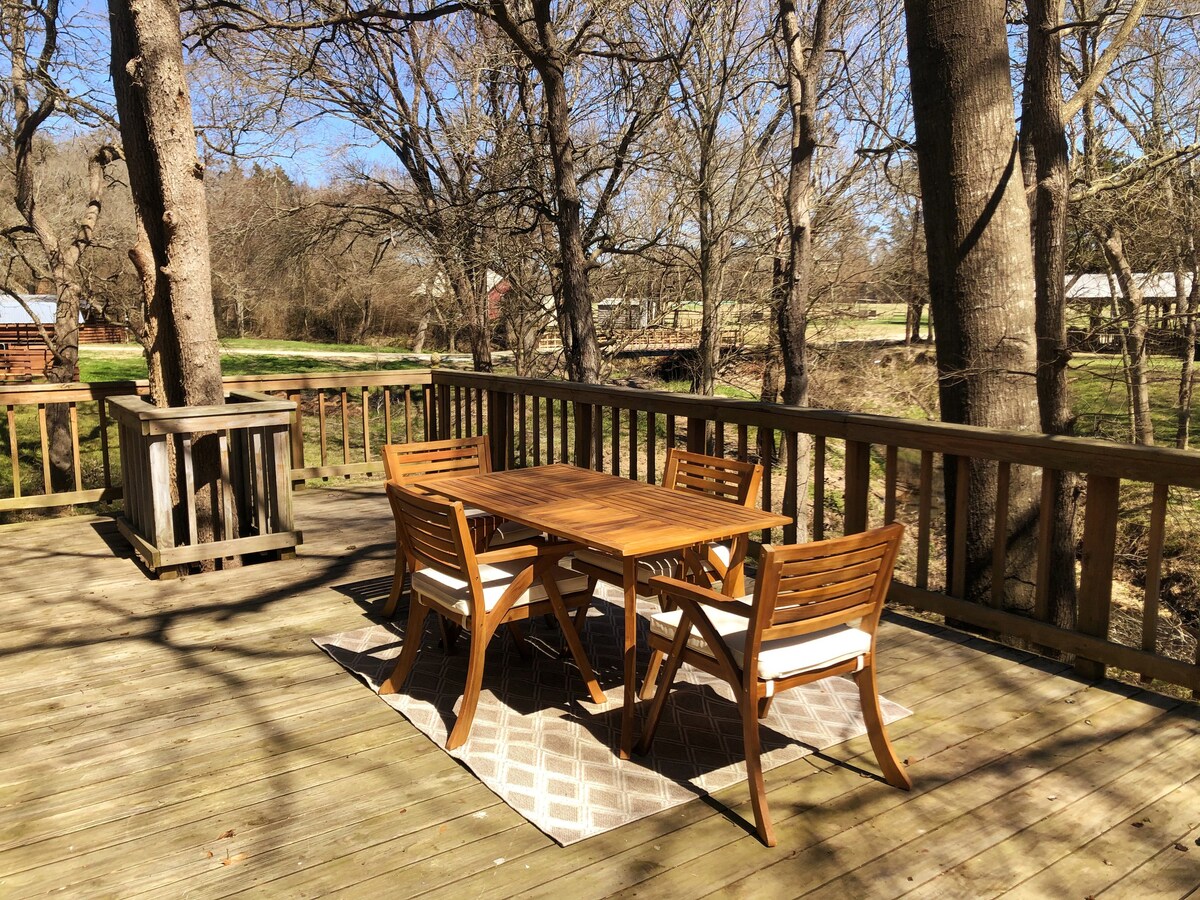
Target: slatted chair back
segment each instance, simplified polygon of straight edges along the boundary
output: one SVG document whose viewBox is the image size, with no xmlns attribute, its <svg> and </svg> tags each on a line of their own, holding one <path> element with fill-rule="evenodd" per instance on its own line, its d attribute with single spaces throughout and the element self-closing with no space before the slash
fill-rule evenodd
<svg viewBox="0 0 1200 900">
<path fill-rule="evenodd" d="M 745 658 L 755 656 L 760 642 L 810 633 L 854 622 L 862 630 L 874 635 L 890 583 L 903 529 L 899 523 L 835 539 L 777 548 L 767 545 L 763 547 L 754 600 L 754 628 Z"/>
<path fill-rule="evenodd" d="M 395 481 L 388 481 L 386 489 L 398 529 L 403 535 L 403 547 L 410 570 L 415 572 L 426 566 L 476 584 L 478 580 L 477 566 L 473 544 L 461 503 L 449 501 L 426 495 Z"/>
<path fill-rule="evenodd" d="M 668 489 L 696 491 L 718 499 L 749 507 L 755 503 L 763 472 L 761 465 L 733 459 L 727 459 L 670 448 L 667 452 L 662 485 Z"/>
<path fill-rule="evenodd" d="M 420 479 L 487 473 L 491 471 L 489 439 L 486 435 L 466 438 L 401 444 L 389 444 L 382 447 L 387 480 L 401 484 Z"/>
</svg>

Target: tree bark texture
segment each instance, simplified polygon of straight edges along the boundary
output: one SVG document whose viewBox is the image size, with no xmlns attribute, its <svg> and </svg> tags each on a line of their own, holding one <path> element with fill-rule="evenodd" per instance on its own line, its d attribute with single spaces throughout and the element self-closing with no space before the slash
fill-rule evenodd
<svg viewBox="0 0 1200 900">
<path fill-rule="evenodd" d="M 1028 47 L 1022 123 L 1022 143 L 1032 160 L 1033 259 L 1035 280 L 1035 322 L 1037 357 L 1037 391 L 1040 426 L 1045 433 L 1067 435 L 1074 432 L 1074 418 L 1069 394 L 1066 289 L 1066 239 L 1069 204 L 1069 158 L 1063 118 L 1061 46 L 1061 8 L 1058 0 L 1028 0 Z M 1077 599 L 1075 573 L 1077 480 L 1072 474 L 1048 469 L 1043 476 L 1050 479 L 1049 489 L 1042 492 L 1042 499 L 1053 504 L 1047 520 L 1052 533 L 1045 545 L 1051 559 L 1043 569 L 1049 577 L 1047 615 L 1050 622 L 1066 628 L 1074 628 Z"/>
<path fill-rule="evenodd" d="M 109 0 L 113 52 L 111 71 L 140 239 L 130 254 L 141 279 L 147 312 L 152 396 L 156 403 L 167 406 L 218 405 L 224 402 L 219 351 L 211 287 L 206 201 L 181 47 L 179 7 L 169 0 Z M 216 435 L 196 436 L 193 447 L 199 541 L 212 540 L 219 499 L 219 455 Z"/>
<path fill-rule="evenodd" d="M 935 319 L 941 413 L 944 421 L 1025 430 L 1037 430 L 1036 351 L 1034 344 L 1034 283 L 1029 216 L 1019 165 L 1003 0 L 967 3 L 956 0 L 906 0 L 910 69 L 925 224 L 932 313 Z M 1011 609 L 1032 608 L 1033 558 L 1038 499 L 1032 474 L 1019 468 L 1011 474 L 1009 536 L 999 536 L 1009 547 L 1004 604 Z M 997 481 L 995 465 L 970 462 L 966 532 L 966 600 L 988 602 Z M 945 468 L 949 535 L 954 532 L 954 458 Z"/>
<path fill-rule="evenodd" d="M 784 44 L 787 93 L 791 124 L 791 149 L 785 195 L 785 219 L 788 237 L 784 270 L 784 289 L 777 312 L 780 351 L 783 365 L 782 401 L 787 404 L 807 405 L 809 383 L 806 337 L 814 267 L 812 231 L 812 218 L 814 203 L 814 169 L 817 146 L 817 94 L 825 54 L 828 48 L 830 24 L 833 12 L 833 0 L 818 0 L 814 15 L 811 38 L 806 43 L 795 0 L 780 0 L 780 26 Z"/>
</svg>

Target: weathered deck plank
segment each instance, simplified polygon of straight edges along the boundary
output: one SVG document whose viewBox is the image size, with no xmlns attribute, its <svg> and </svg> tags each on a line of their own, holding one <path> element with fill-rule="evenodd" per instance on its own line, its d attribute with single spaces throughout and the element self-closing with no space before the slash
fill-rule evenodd
<svg viewBox="0 0 1200 900">
<path fill-rule="evenodd" d="M 1018 895 L 1182 896 L 1200 883 L 1196 817 L 1198 729 L 1195 706 L 1117 685 L 1091 686 L 1067 675 L 1065 666 L 929 624 L 894 618 L 881 630 L 881 688 L 916 714 L 893 725 L 892 736 L 917 785 L 908 795 L 862 775 L 876 769 L 865 737 L 767 773 L 780 846 L 768 851 L 747 832 L 749 810 L 743 785 L 564 849 L 560 849 L 311 645 L 311 636 L 362 626 L 389 586 L 393 533 L 385 501 L 377 492 L 316 491 L 297 494 L 297 517 L 307 542 L 297 560 L 170 582 L 150 581 L 132 559 L 113 555 L 111 528 L 91 522 L 0 529 L 0 700 L 6 712 L 0 723 L 0 895 L 18 897 L 55 890 L 92 896 L 220 897 L 243 891 L 272 896 L 368 895 L 599 897 L 612 894 L 794 896 L 802 892 L 887 897 L 915 890 L 926 896 L 993 895 L 1014 887 Z"/>
</svg>

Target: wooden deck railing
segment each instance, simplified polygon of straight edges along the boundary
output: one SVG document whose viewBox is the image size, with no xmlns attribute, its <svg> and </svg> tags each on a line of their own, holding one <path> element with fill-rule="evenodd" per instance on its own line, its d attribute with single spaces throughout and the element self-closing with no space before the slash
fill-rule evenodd
<svg viewBox="0 0 1200 900">
<path fill-rule="evenodd" d="M 763 479 L 761 505 L 794 518 L 803 514 L 809 536 L 820 539 L 832 528 L 851 533 L 898 519 L 909 525 L 908 551 L 892 591 L 892 599 L 1003 635 L 1075 656 L 1080 673 L 1102 678 L 1106 664 L 1200 691 L 1200 667 L 1195 659 L 1171 658 L 1158 645 L 1160 594 L 1171 495 L 1175 492 L 1182 528 L 1190 531 L 1195 490 L 1200 489 L 1200 454 L 1099 441 L 1017 433 L 887 417 L 787 407 L 740 400 L 437 370 L 434 374 L 436 432 L 442 437 L 490 433 L 495 468 L 565 461 L 633 478 L 656 481 L 668 445 L 760 460 L 772 475 Z M 1078 473 L 1086 491 L 1076 628 L 1067 630 L 1045 621 L 1048 595 L 1045 565 L 1037 565 L 1036 603 L 1029 616 L 1001 609 L 1007 551 L 1003 541 L 994 549 L 991 605 L 964 600 L 968 467 L 957 460 L 982 460 L 996 467 L 998 534 L 1008 534 L 1008 492 L 1020 466 L 1039 471 L 1044 482 L 1056 472 Z M 1143 488 L 1149 504 L 1147 551 L 1137 567 L 1142 574 L 1141 641 L 1137 647 L 1109 639 L 1122 486 Z M 943 465 L 957 474 L 957 529 L 947 535 L 942 478 L 934 475 Z M 799 440 L 812 439 L 810 488 L 800 465 Z M 789 543 L 803 532 L 794 525 L 774 535 Z M 947 572 L 943 563 L 947 555 L 958 562 Z"/>
<path fill-rule="evenodd" d="M 0 444 L 0 512 L 55 508 L 78 504 L 117 501 L 122 495 L 119 452 L 108 401 L 114 397 L 146 392 L 145 380 L 86 384 L 0 386 L 0 407 L 5 419 Z M 249 390 L 285 397 L 298 405 L 290 430 L 293 481 L 383 473 L 383 462 L 377 448 L 386 442 L 424 439 L 430 375 L 426 369 L 378 372 L 322 373 L 282 376 L 233 376 L 223 379 L 226 391 Z M 71 483 L 56 490 L 52 477 L 47 409 L 59 403 L 69 409 Z"/>
<path fill-rule="evenodd" d="M 1159 627 L 1165 558 L 1173 553 L 1173 535 L 1192 532 L 1200 484 L 1200 454 L 1098 441 L 1016 433 L 886 417 L 785 407 L 749 401 L 441 370 L 229 378 L 226 386 L 282 395 L 299 404 L 290 432 L 294 480 L 382 473 L 381 443 L 484 433 L 491 434 L 495 468 L 568 461 L 631 478 L 658 481 L 667 447 L 677 445 L 760 460 L 772 475 L 763 479 L 760 504 L 804 523 L 758 536 L 763 542 L 854 531 L 897 519 L 908 525 L 908 537 L 892 599 L 1003 635 L 1075 656 L 1080 672 L 1097 677 L 1109 665 L 1199 691 L 1200 665 L 1161 644 Z M 960 524 L 971 501 L 961 460 L 980 460 L 995 470 L 997 520 L 1007 524 L 1009 486 L 1022 474 L 1076 473 L 1085 490 L 1077 626 L 1067 630 L 1047 621 L 1046 552 L 1037 569 L 1036 600 L 1028 616 L 1002 608 L 1000 586 L 986 605 L 965 600 L 965 528 L 947 534 L 942 470 L 960 473 L 955 499 Z M 5 467 L 0 441 L 0 465 L 22 489 L 0 497 L 0 511 L 120 498 L 115 440 L 108 436 L 104 398 L 137 391 L 139 384 L 111 384 L 0 388 L 0 407 L 6 410 L 8 447 L 18 446 Z M 50 493 L 44 406 L 57 401 L 89 414 L 71 417 L 76 466 L 73 490 Z M 1127 573 L 1122 618 L 1140 616 L 1140 637 L 1114 640 L 1110 633 L 1118 552 Z M 1145 521 L 1144 549 L 1118 548 L 1118 518 L 1135 513 Z M 1007 549 L 1001 542 L 992 553 L 994 584 L 1003 586 Z M 811 439 L 811 474 L 802 470 L 797 449 Z M 946 556 L 959 562 L 947 571 Z"/>
</svg>

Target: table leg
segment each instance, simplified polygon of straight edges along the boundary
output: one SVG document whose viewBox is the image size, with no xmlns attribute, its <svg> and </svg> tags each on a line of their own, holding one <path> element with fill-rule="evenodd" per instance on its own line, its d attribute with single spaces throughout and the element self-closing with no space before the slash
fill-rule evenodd
<svg viewBox="0 0 1200 900">
<path fill-rule="evenodd" d="M 620 759 L 630 759 L 634 738 L 634 728 L 637 674 L 636 657 L 637 596 L 636 557 L 625 557 L 623 561 L 623 573 L 622 582 L 624 598 L 624 676 L 620 752 Z"/>
<path fill-rule="evenodd" d="M 748 535 L 738 535 L 731 543 L 731 556 L 726 576 L 723 582 L 723 592 L 729 597 L 740 597 L 745 593 L 744 582 L 744 573 L 749 541 Z"/>
</svg>

